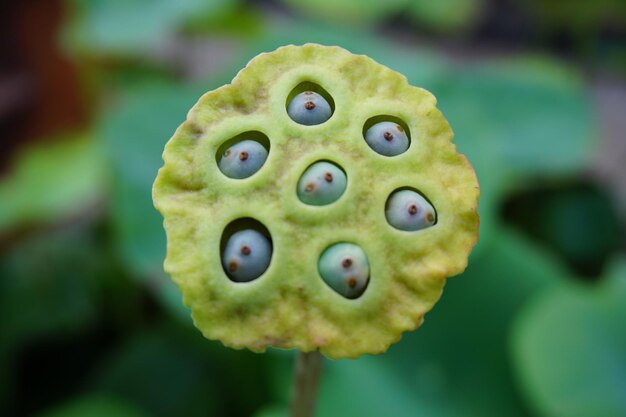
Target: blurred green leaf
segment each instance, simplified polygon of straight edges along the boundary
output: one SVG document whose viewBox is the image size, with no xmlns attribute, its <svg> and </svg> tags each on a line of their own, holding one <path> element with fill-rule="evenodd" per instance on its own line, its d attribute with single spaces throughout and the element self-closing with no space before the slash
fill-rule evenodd
<svg viewBox="0 0 626 417">
<path fill-rule="evenodd" d="M 73 45 L 83 52 L 124 54 L 145 52 L 158 46 L 165 40 L 175 35 L 187 20 L 220 13 L 232 7 L 239 0 L 188 0 L 184 1 L 172 0 L 68 0 L 74 5 L 75 16 L 68 26 L 66 36 Z"/>
<path fill-rule="evenodd" d="M 529 175 L 559 175 L 576 172 L 587 164 L 594 150 L 595 131 L 589 97 L 578 74 L 548 59 L 526 57 L 472 65 L 456 71 L 453 76 L 440 91 L 436 91 L 441 108 L 456 131 L 456 141 L 476 166 L 479 176 L 499 176 L 502 180 Z M 492 172 L 492 165 L 503 171 Z"/>
<path fill-rule="evenodd" d="M 348 23 L 357 26 L 362 26 L 381 21 L 390 16 L 391 14 L 400 12 L 407 4 L 409 0 L 388 0 L 384 1 L 374 0 L 318 0 L 312 1 L 308 0 L 282 0 L 283 3 L 287 5 L 306 16 L 313 16 L 333 22 Z"/>
<path fill-rule="evenodd" d="M 278 404 L 274 404 L 269 406 L 264 407 L 260 410 L 254 414 L 254 417 L 289 417 L 289 410 L 287 406 Z"/>
<path fill-rule="evenodd" d="M 154 417 L 183 416 L 187 417 L 226 416 L 248 416 L 267 399 L 263 355 L 226 349 L 217 343 L 205 340 L 196 329 L 167 322 L 136 334 L 124 345 L 101 364 L 91 384 L 96 391 L 115 396 L 140 405 Z"/>
<path fill-rule="evenodd" d="M 467 155 L 477 174 L 481 189 L 479 212 L 481 216 L 481 238 L 477 248 L 482 254 L 482 245 L 492 239 L 497 239 L 499 210 L 505 196 L 511 189 L 533 181 L 540 177 L 557 177 L 575 174 L 588 165 L 593 155 L 595 134 L 590 101 L 578 74 L 549 59 L 525 57 L 516 59 L 489 61 L 457 69 L 446 82 L 435 87 L 433 91 L 438 98 L 439 106 L 455 131 L 455 141 L 460 151 Z"/>
<path fill-rule="evenodd" d="M 160 214 L 153 207 L 151 194 L 152 184 L 162 163 L 161 155 L 166 142 L 185 118 L 187 112 L 204 91 L 204 87 L 160 84 L 150 83 L 127 92 L 119 99 L 119 103 L 102 119 L 99 131 L 114 170 L 112 181 L 111 206 L 116 245 L 123 261 L 136 276 L 145 280 L 148 285 L 173 312 L 189 321 L 189 312 L 182 304 L 182 299 L 176 287 L 163 272 L 162 265 L 165 254 L 165 235 Z"/>
<path fill-rule="evenodd" d="M 39 415 L 39 417 L 145 417 L 149 415 L 131 405 L 114 398 L 99 396 L 85 396 L 49 411 Z"/>
<path fill-rule="evenodd" d="M 548 290 L 536 297 L 523 311 L 513 329 L 512 349 L 516 372 L 525 393 L 540 414 L 547 417 L 607 417 L 626 416 L 626 302 L 626 259 L 621 259 L 606 279 L 593 288 L 570 282 Z"/>
<path fill-rule="evenodd" d="M 529 189 L 512 195 L 507 200 L 503 210 L 504 217 L 511 223 L 546 247 L 558 254 L 580 275 L 588 277 L 599 277 L 605 264 L 618 249 L 620 234 L 619 218 L 610 195 L 592 184 L 568 181 L 551 184 L 537 184 L 529 185 Z"/>
<path fill-rule="evenodd" d="M 105 166 L 101 151 L 96 143 L 88 137 L 77 136 L 27 149 L 19 156 L 11 173 L 0 179 L 0 234 L 10 229 L 38 222 L 49 222 L 65 216 L 79 212 L 103 197 L 104 189 Z"/>
<path fill-rule="evenodd" d="M 409 8 L 410 14 L 414 21 L 419 24 L 424 24 L 436 31 L 446 32 L 457 31 L 469 28 L 475 23 L 484 6 L 484 0 L 440 0 L 436 1 L 424 0 L 414 0 Z"/>
<path fill-rule="evenodd" d="M 0 259 L 0 339 L 6 349 L 24 338 L 51 333 L 68 331 L 85 325 L 94 319 L 100 290 L 106 283 L 105 276 L 110 272 L 108 260 L 102 254 L 94 236 L 86 233 L 79 228 L 75 230 L 70 228 L 56 233 L 50 232 L 25 239 L 11 247 Z"/>
</svg>

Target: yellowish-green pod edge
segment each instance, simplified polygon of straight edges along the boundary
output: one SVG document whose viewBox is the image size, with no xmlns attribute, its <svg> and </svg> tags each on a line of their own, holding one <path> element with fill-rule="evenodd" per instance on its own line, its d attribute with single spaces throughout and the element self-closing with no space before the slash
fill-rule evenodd
<svg viewBox="0 0 626 417">
<path fill-rule="evenodd" d="M 270 346 L 308 351 L 318 350 L 329 358 L 354 358 L 361 355 L 382 353 L 405 332 L 417 328 L 441 295 L 447 277 L 462 273 L 478 236 L 478 181 L 468 160 L 456 151 L 450 126 L 436 106 L 436 99 L 427 90 L 409 85 L 404 76 L 362 55 L 354 55 L 339 47 L 306 44 L 301 46 L 286 46 L 254 58 L 229 84 L 202 95 L 165 147 L 164 162 L 153 187 L 154 206 L 162 213 L 167 237 L 167 253 L 164 268 L 182 292 L 184 303 L 191 309 L 194 323 L 205 337 L 222 341 L 227 346 L 261 352 Z M 274 250 L 268 270 L 258 279 L 243 284 L 230 281 L 221 267 L 220 244 L 225 227 L 238 218 L 254 218 L 270 231 Z M 364 294 L 356 299 L 346 299 L 330 288 L 319 276 L 317 264 L 321 252 L 336 242 L 354 242 L 366 252 L 370 263 L 370 282 Z M 263 167 L 249 178 L 238 180 L 226 177 L 219 171 L 215 156 L 222 143 L 245 132 L 260 132 L 268 137 L 271 149 Z M 307 206 L 297 198 L 296 187 L 299 177 L 314 161 L 329 160 L 344 169 L 348 177 L 347 189 L 338 201 L 325 206 Z M 437 223 L 429 228 L 413 232 L 396 230 L 385 219 L 385 202 L 393 190 L 409 186 L 421 192 L 437 210 Z M 329 121 L 307 127 L 296 123 L 286 113 L 286 99 L 295 87 L 306 81 L 319 85 L 333 97 L 335 110 Z M 410 130 L 411 143 L 408 151 L 392 158 L 376 154 L 363 139 L 364 123 L 381 114 L 402 120 Z"/>
</svg>

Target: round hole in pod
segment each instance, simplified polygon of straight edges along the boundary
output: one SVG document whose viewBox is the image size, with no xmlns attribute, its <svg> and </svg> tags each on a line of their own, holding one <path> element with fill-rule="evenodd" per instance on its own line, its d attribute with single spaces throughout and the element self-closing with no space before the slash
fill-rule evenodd
<svg viewBox="0 0 626 417">
<path fill-rule="evenodd" d="M 252 218 L 240 218 L 227 225 L 222 235 L 220 246 L 222 267 L 228 278 L 235 282 L 248 282 L 257 279 L 266 271 L 270 264 L 273 252 L 272 239 L 268 229 L 263 224 Z"/>
<path fill-rule="evenodd" d="M 337 293 L 349 299 L 355 299 L 361 296 L 367 288 L 370 277 L 370 270 L 368 257 L 361 247 L 353 243 L 345 242 L 340 242 L 332 245 L 325 249 L 318 261 L 318 267 L 319 273 L 324 282 Z"/>
<path fill-rule="evenodd" d="M 415 231 L 434 226 L 437 222 L 437 213 L 432 203 L 421 193 L 416 189 L 407 187 L 397 189 L 391 193 L 386 202 L 385 207 L 385 215 L 387 220 L 390 225 L 397 229 L 405 231 Z"/>
<path fill-rule="evenodd" d="M 409 128 L 403 120 L 397 117 L 388 115 L 381 115 L 370 118 L 366 121 L 363 128 L 363 137 L 370 148 L 380 155 L 390 157 L 399 155 L 405 152 L 409 149 L 411 141 Z"/>
<path fill-rule="evenodd" d="M 291 91 L 286 100 L 286 109 L 287 113 L 292 120 L 299 124 L 309 126 L 321 124 L 332 118 L 335 108 L 334 100 L 330 94 L 318 84 L 306 81 L 299 84 Z"/>
<path fill-rule="evenodd" d="M 260 131 L 248 131 L 240 134 L 224 142 L 218 149 L 216 153 L 216 161 L 220 170 L 225 176 L 235 179 L 243 179 L 252 176 L 262 168 L 268 156 L 270 149 L 270 142 L 268 137 Z"/>
</svg>

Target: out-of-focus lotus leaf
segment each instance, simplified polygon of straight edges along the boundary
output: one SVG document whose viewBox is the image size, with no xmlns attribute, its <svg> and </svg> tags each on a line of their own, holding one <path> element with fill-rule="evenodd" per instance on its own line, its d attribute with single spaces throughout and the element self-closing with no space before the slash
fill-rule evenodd
<svg viewBox="0 0 626 417">
<path fill-rule="evenodd" d="M 405 331 L 417 328 L 439 297 L 446 277 L 460 273 L 477 238 L 478 218 L 476 212 L 478 185 L 470 165 L 451 143 L 452 133 L 429 92 L 408 85 L 406 78 L 364 56 L 353 55 L 340 48 L 308 44 L 301 47 L 289 46 L 257 57 L 228 85 L 203 95 L 165 148 L 163 165 L 154 186 L 154 203 L 164 216 L 169 241 L 165 268 L 180 288 L 197 326 L 207 338 L 222 340 L 227 346 L 262 351 L 271 346 L 309 350 L 318 349 L 329 357 L 355 357 L 365 353 L 381 353 Z M 270 266 L 260 279 L 244 284 L 231 282 L 221 268 L 220 243 L 225 226 L 235 219 L 252 217 L 268 227 L 275 248 Z M 371 277 L 367 291 L 356 300 L 345 299 L 326 286 L 317 273 L 317 259 L 325 248 L 339 240 L 359 244 L 369 256 Z M 226 177 L 219 171 L 214 157 L 224 142 L 244 132 L 257 130 L 267 134 L 271 145 L 268 159 L 260 172 L 247 179 L 235 181 Z M 348 172 L 348 188 L 340 200 L 323 208 L 302 205 L 294 190 L 303 169 L 319 159 L 333 160 Z M 391 227 L 384 218 L 385 202 L 393 190 L 409 185 L 423 192 L 436 208 L 439 222 L 432 227 L 410 234 Z M 295 124 L 286 113 L 285 102 L 291 90 L 303 81 L 315 82 L 327 90 L 334 99 L 335 111 L 330 120 L 315 127 Z M 363 126 L 371 116 L 392 114 L 407 123 L 413 142 L 408 151 L 393 158 L 382 157 L 371 150 L 362 137 Z"/>
<path fill-rule="evenodd" d="M 539 414 L 549 417 L 610 417 L 626 415 L 626 302 L 626 259 L 620 259 L 604 280 L 594 288 L 571 282 L 541 293 L 524 310 L 513 329 L 512 350 L 515 361 L 515 370 L 525 394 Z"/>
<path fill-rule="evenodd" d="M 91 395 L 79 398 L 61 406 L 57 407 L 52 410 L 39 415 L 39 417 L 114 417 L 146 417 L 149 415 L 133 405 L 113 397 L 102 396 L 98 395 Z"/>
<path fill-rule="evenodd" d="M 409 0 L 388 0 L 384 1 L 372 0 L 317 0 L 313 1 L 301 0 L 282 0 L 282 2 L 307 16 L 315 16 L 330 21 L 341 23 L 347 23 L 360 26 L 384 20 L 392 14 L 400 11 L 406 6 Z"/>
<path fill-rule="evenodd" d="M 86 136 L 77 136 L 27 149 L 21 155 L 16 161 L 12 172 L 0 178 L 0 233 L 9 229 L 40 222 L 48 222 L 78 212 L 103 197 L 105 172 L 105 162 L 98 144 Z"/>
<path fill-rule="evenodd" d="M 559 175 L 576 172 L 589 161 L 593 150 L 594 126 L 590 104 L 581 79 L 576 73 L 548 59 L 527 57 L 472 65 L 454 73 L 453 77 L 440 90 L 436 89 L 442 107 L 455 127 L 458 138 L 459 146 L 463 145 L 473 162 L 476 156 L 476 168 L 479 175 L 497 176 L 506 181 L 528 175 Z M 505 171 L 494 173 L 490 166 L 498 162 Z"/>
<path fill-rule="evenodd" d="M 504 197 L 511 189 L 522 185 L 527 186 L 529 178 L 571 175 L 578 172 L 589 163 L 593 155 L 595 134 L 591 108 L 582 81 L 577 73 L 547 58 L 524 57 L 515 59 L 491 61 L 466 66 L 451 73 L 449 78 L 433 88 L 442 109 L 454 127 L 458 146 L 468 155 L 481 181 L 481 240 L 483 244 L 497 238 L 498 211 Z"/>
<path fill-rule="evenodd" d="M 431 30 L 445 32 L 457 31 L 469 28 L 475 23 L 484 5 L 484 0 L 415 0 L 411 2 L 409 9 L 411 16 L 418 25 L 427 25 Z"/>
<path fill-rule="evenodd" d="M 105 53 L 121 54 L 138 53 L 158 47 L 163 41 L 176 34 L 187 20 L 220 13 L 231 8 L 239 0 L 187 0 L 183 1 L 173 0 L 74 0 L 74 18 L 70 23 L 66 34 L 70 42 L 81 51 L 92 54 Z"/>
<path fill-rule="evenodd" d="M 97 392 L 129 400 L 148 411 L 150 416 L 157 417 L 181 416 L 190 417 L 244 416 L 251 415 L 267 398 L 266 388 L 258 382 L 265 379 L 263 358 L 248 352 L 237 352 L 209 344 L 190 326 L 182 326 L 179 322 L 171 321 L 137 333 L 115 349 L 100 365 L 89 382 L 89 386 Z M 241 395 L 231 395 L 236 391 Z"/>
<path fill-rule="evenodd" d="M 146 280 L 149 286 L 164 304 L 180 317 L 188 317 L 188 311 L 181 305 L 179 292 L 169 279 L 163 274 L 161 266 L 165 250 L 165 236 L 161 227 L 162 221 L 151 205 L 151 187 L 154 176 L 161 164 L 162 147 L 188 109 L 188 105 L 203 91 L 197 86 L 166 85 L 159 83 L 149 83 L 128 91 L 120 97 L 115 107 L 102 119 L 98 133 L 103 143 L 113 169 L 110 206 L 113 220 L 115 247 L 119 252 L 124 263 L 135 276 Z"/>
</svg>

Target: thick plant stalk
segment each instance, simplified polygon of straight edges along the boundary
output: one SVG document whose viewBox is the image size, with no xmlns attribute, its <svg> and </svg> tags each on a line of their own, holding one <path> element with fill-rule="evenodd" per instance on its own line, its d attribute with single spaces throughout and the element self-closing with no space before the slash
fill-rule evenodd
<svg viewBox="0 0 626 417">
<path fill-rule="evenodd" d="M 323 360 L 322 355 L 317 351 L 306 353 L 300 351 L 297 355 L 294 373 L 293 385 L 294 389 L 290 417 L 313 417 L 314 415 L 317 393 L 322 370 Z"/>
</svg>

